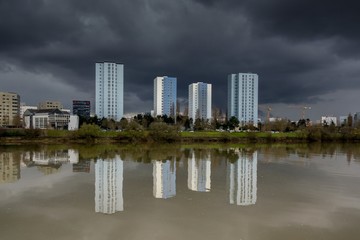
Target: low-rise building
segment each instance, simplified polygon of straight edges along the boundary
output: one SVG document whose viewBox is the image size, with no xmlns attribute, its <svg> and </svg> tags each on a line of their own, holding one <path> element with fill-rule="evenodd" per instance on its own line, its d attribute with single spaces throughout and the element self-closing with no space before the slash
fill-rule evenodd
<svg viewBox="0 0 360 240">
<path fill-rule="evenodd" d="M 47 101 L 40 102 L 38 105 L 38 109 L 63 109 L 63 105 L 59 101 L 55 101 L 45 100 Z"/>
<path fill-rule="evenodd" d="M 78 118 L 76 119 L 77 116 L 71 116 L 68 112 L 62 111 L 58 109 L 40 109 L 36 110 L 32 109 L 27 109 L 24 114 L 24 122 L 25 128 L 30 129 L 68 129 L 71 124 L 71 130 L 75 130 L 79 127 L 75 125 L 78 124 Z"/>
<path fill-rule="evenodd" d="M 337 119 L 336 117 L 326 116 L 322 116 L 321 119 L 321 124 L 323 125 L 327 125 L 329 126 L 333 124 L 336 126 L 337 126 Z"/>
</svg>

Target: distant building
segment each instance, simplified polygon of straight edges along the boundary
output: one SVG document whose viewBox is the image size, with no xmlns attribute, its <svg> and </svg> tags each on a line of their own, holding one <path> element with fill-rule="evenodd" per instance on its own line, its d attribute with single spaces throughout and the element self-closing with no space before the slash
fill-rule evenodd
<svg viewBox="0 0 360 240">
<path fill-rule="evenodd" d="M 96 85 L 95 90 L 95 112 L 98 118 L 106 118 L 113 119 L 117 121 L 121 120 L 123 116 L 124 94 L 124 65 L 116 63 L 108 62 L 95 63 L 95 81 Z"/>
<path fill-rule="evenodd" d="M 348 125 L 348 116 L 340 116 L 339 119 L 339 125 L 341 126 L 345 125 Z"/>
<path fill-rule="evenodd" d="M 210 120 L 212 116 L 212 85 L 206 83 L 200 82 L 196 83 L 194 83 L 189 85 L 189 97 L 188 111 L 189 118 L 192 118 L 194 122 L 197 118 L 201 119 Z"/>
<path fill-rule="evenodd" d="M 20 124 L 20 97 L 18 94 L 9 92 L 0 92 L 0 127 L 12 127 L 19 126 Z"/>
<path fill-rule="evenodd" d="M 74 115 L 78 115 L 79 117 L 88 118 L 86 119 L 90 118 L 90 109 L 91 109 L 90 105 L 90 101 L 87 101 L 73 100 L 73 113 Z"/>
<path fill-rule="evenodd" d="M 326 125 L 330 126 L 330 125 L 334 124 L 334 126 L 337 126 L 337 118 L 335 117 L 326 116 L 322 116 L 321 119 L 321 123 L 322 125 Z"/>
<path fill-rule="evenodd" d="M 36 106 L 32 106 L 24 104 L 26 103 L 21 103 L 20 106 L 20 117 L 23 118 L 23 116 L 26 110 L 31 109 L 36 110 L 39 108 Z"/>
<path fill-rule="evenodd" d="M 354 115 L 354 117 L 353 121 L 354 119 L 353 124 L 354 126 L 358 126 L 360 123 L 360 112 L 356 112 Z"/>
<path fill-rule="evenodd" d="M 228 119 L 234 116 L 239 120 L 241 125 L 251 124 L 257 127 L 258 117 L 258 75 L 251 73 L 240 73 L 236 74 L 232 74 L 228 75 L 228 109 L 227 115 Z"/>
<path fill-rule="evenodd" d="M 108 214 L 112 214 L 116 212 L 124 210 L 123 201 L 123 161 L 121 160 L 119 155 L 116 155 L 114 159 L 100 159 L 96 160 L 95 167 L 95 212 L 98 212 Z"/>
<path fill-rule="evenodd" d="M 67 130 L 72 131 L 78 130 L 79 128 L 79 116 L 77 115 L 70 115 L 69 119 L 68 126 Z"/>
<path fill-rule="evenodd" d="M 47 109 L 59 109 L 59 110 L 63 109 L 63 105 L 58 101 L 54 101 L 48 100 L 46 101 L 40 102 L 38 105 L 38 109 L 42 109 L 40 110 Z"/>
<path fill-rule="evenodd" d="M 40 109 L 36 110 L 32 109 L 27 109 L 24 114 L 24 122 L 25 128 L 30 129 L 68 129 L 69 124 L 71 115 L 67 112 L 61 111 L 58 109 Z M 72 116 L 72 125 L 71 130 L 76 130 L 75 125 L 76 118 L 79 116 Z M 78 118 L 77 121 L 78 123 Z"/>
<path fill-rule="evenodd" d="M 156 77 L 154 80 L 154 116 L 159 116 L 166 115 L 170 117 L 176 117 L 177 89 L 177 79 L 174 77 L 169 77 L 166 76 L 162 77 Z"/>
<path fill-rule="evenodd" d="M 257 152 L 247 152 L 243 150 L 236 150 L 236 154 L 238 155 L 238 159 L 234 162 L 229 162 L 228 168 L 229 184 L 229 194 L 230 204 L 234 204 L 243 206 L 252 205 L 256 203 L 257 199 Z"/>
</svg>

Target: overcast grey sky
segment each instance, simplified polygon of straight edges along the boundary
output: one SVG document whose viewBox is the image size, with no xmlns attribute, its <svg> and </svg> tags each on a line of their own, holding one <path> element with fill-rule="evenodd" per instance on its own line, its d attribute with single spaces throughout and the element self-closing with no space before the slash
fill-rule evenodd
<svg viewBox="0 0 360 240">
<path fill-rule="evenodd" d="M 98 61 L 112 61 L 125 63 L 125 112 L 147 112 L 152 109 L 153 79 L 157 76 L 173 76 L 178 78 L 178 97 L 186 101 L 190 83 L 201 81 L 213 84 L 213 105 L 226 110 L 227 75 L 231 73 L 250 72 L 259 74 L 259 96 L 260 110 L 266 111 L 267 105 L 272 107 L 274 116 L 299 119 L 301 110 L 289 106 L 312 106 L 306 115 L 314 120 L 323 115 L 344 115 L 360 111 L 359 101 L 360 85 L 360 49 L 359 44 L 360 2 L 353 0 L 334 1 L 330 0 L 221 0 L 101 0 L 0 0 L 0 91 L 10 91 L 20 93 L 23 102 L 34 104 L 46 99 L 62 101 L 69 109 L 73 99 L 94 101 L 94 64 Z"/>
</svg>

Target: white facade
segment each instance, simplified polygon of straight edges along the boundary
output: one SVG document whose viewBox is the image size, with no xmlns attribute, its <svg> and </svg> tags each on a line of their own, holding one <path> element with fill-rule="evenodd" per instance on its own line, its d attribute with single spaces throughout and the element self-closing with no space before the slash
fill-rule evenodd
<svg viewBox="0 0 360 240">
<path fill-rule="evenodd" d="M 49 128 L 49 114 L 47 113 L 40 113 L 33 116 L 32 117 L 32 126 L 30 127 L 29 128 L 36 129 L 45 129 Z M 27 128 L 29 127 L 25 126 L 25 128 Z M 26 122 L 28 122 L 27 120 Z"/>
<path fill-rule="evenodd" d="M 108 214 L 112 214 L 119 211 L 123 211 L 123 162 L 118 155 L 113 159 L 98 159 L 95 164 L 95 212 L 98 212 Z"/>
<path fill-rule="evenodd" d="M 102 63 L 96 63 L 95 67 L 96 69 L 95 73 L 96 85 L 95 90 L 96 94 L 95 99 L 95 109 L 96 115 L 100 118 L 110 118 L 119 121 L 123 116 L 124 94 L 124 65 L 115 63 L 106 62 Z"/>
<path fill-rule="evenodd" d="M 154 80 L 154 117 L 159 116 L 166 115 L 170 117 L 175 117 L 176 115 L 176 111 L 177 89 L 177 79 L 173 77 L 169 77 L 166 76 L 162 77 L 156 77 Z"/>
<path fill-rule="evenodd" d="M 174 160 L 173 161 L 167 160 L 165 162 L 161 161 L 155 161 L 154 159 L 153 164 L 153 194 L 155 198 L 161 198 L 165 199 L 170 198 L 176 195 L 176 164 Z"/>
<path fill-rule="evenodd" d="M 252 205 L 256 203 L 257 199 L 257 152 L 250 153 L 241 151 L 238 152 L 239 159 L 233 163 L 229 162 L 228 172 L 229 176 L 229 192 L 230 204 L 235 204 L 243 206 Z"/>
<path fill-rule="evenodd" d="M 189 118 L 192 118 L 194 122 L 198 118 L 202 119 L 206 119 L 210 120 L 211 119 L 212 99 L 212 86 L 213 85 L 205 83 L 199 82 L 198 83 L 194 83 L 189 85 L 189 107 L 188 105 L 189 113 Z"/>
<path fill-rule="evenodd" d="M 335 117 L 326 116 L 322 116 L 321 119 L 321 123 L 322 125 L 326 125 L 330 126 L 333 123 L 336 127 L 337 125 L 337 118 Z"/>
<path fill-rule="evenodd" d="M 339 125 L 347 125 L 348 123 L 348 116 L 340 116 L 339 119 Z"/>
<path fill-rule="evenodd" d="M 195 154 L 196 153 L 192 152 L 191 156 L 188 160 L 188 188 L 193 191 L 204 192 L 209 192 L 211 188 L 211 164 L 210 155 L 203 156 L 201 159 L 195 157 Z"/>
<path fill-rule="evenodd" d="M 257 127 L 258 117 L 258 75 L 251 73 L 239 73 L 237 74 L 230 74 L 228 77 L 228 119 L 234 116 L 239 120 L 241 125 L 252 124 Z"/>
<path fill-rule="evenodd" d="M 23 118 L 23 116 L 26 110 L 31 109 L 35 110 L 39 108 L 36 106 L 22 105 L 20 105 L 20 117 Z"/>
<path fill-rule="evenodd" d="M 68 130 L 71 131 L 78 130 L 79 126 L 79 116 L 77 115 L 70 115 L 68 126 Z"/>
</svg>

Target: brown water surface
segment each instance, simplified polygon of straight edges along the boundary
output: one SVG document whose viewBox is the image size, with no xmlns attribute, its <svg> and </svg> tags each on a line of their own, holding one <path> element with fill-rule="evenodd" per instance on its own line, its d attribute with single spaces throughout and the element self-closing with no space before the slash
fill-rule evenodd
<svg viewBox="0 0 360 240">
<path fill-rule="evenodd" d="M 236 239 L 248 240 L 345 239 L 360 239 L 360 145 L 317 145 L 228 146 L 223 145 L 209 146 L 137 146 L 133 147 L 111 146 L 49 146 L 45 147 L 25 146 L 9 146 L 0 148 L 0 240 L 21 239 L 33 240 L 82 239 L 86 240 L 127 239 L 151 240 L 172 239 Z"/>
</svg>

